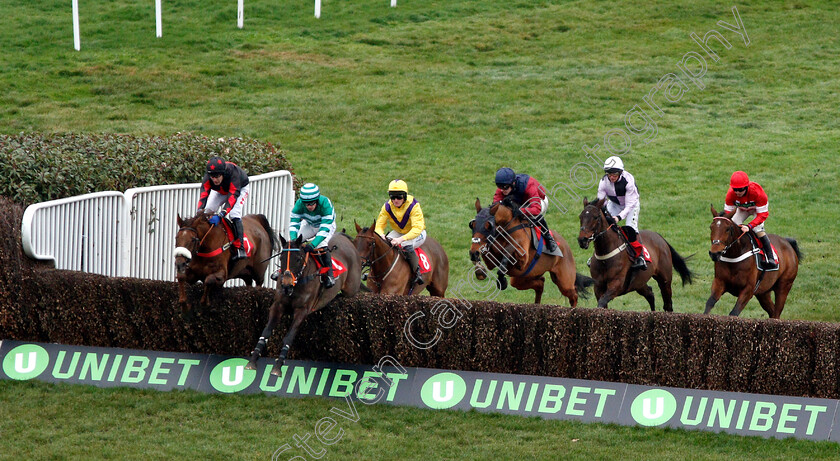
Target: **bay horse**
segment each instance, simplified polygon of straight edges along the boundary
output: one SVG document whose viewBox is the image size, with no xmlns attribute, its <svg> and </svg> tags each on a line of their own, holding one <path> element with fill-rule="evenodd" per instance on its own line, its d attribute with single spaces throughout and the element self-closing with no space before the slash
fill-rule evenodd
<svg viewBox="0 0 840 461">
<path fill-rule="evenodd" d="M 312 254 L 300 250 L 302 236 L 288 243 L 280 236 L 283 248 L 281 252 L 281 272 L 273 302 L 269 310 L 269 318 L 251 355 L 246 368 L 256 370 L 257 361 L 266 348 L 268 340 L 282 314 L 292 311 L 292 324 L 283 339 L 283 345 L 271 373 L 277 376 L 282 376 L 282 368 L 298 330 L 305 318 L 311 313 L 319 310 L 327 305 L 341 292 L 344 296 L 351 297 L 358 293 L 361 283 L 361 265 L 358 252 L 347 234 L 336 232 L 329 241 L 326 249 L 318 249 Z M 324 288 L 321 282 L 321 267 L 313 255 L 322 251 L 331 251 L 336 284 L 330 288 Z"/>
<path fill-rule="evenodd" d="M 413 284 L 414 270 L 399 248 L 391 244 L 389 240 L 375 232 L 375 223 L 370 227 L 362 228 L 355 222 L 357 234 L 354 241 L 362 266 L 371 268 L 367 280 L 367 287 L 374 293 L 408 295 L 419 294 L 424 287 L 432 296 L 443 297 L 448 286 L 449 268 L 448 257 L 439 242 L 430 236 L 426 238 L 421 248 L 425 252 L 426 262 L 421 256 L 420 261 L 421 268 L 426 264 L 431 269 L 427 272 L 422 274 L 424 285 Z"/>
<path fill-rule="evenodd" d="M 692 283 L 693 272 L 688 269 L 686 262 L 688 258 L 681 257 L 669 243 L 659 234 L 648 230 L 640 230 L 640 240 L 648 251 L 650 259 L 645 270 L 630 270 L 632 263 L 625 250 L 630 247 L 619 234 L 620 230 L 615 224 L 608 224 L 604 210 L 606 198 L 591 203 L 584 197 L 583 204 L 584 208 L 579 217 L 580 221 L 579 246 L 586 250 L 589 246 L 590 242 L 594 242 L 594 255 L 590 262 L 590 273 L 595 282 L 594 290 L 598 301 L 598 307 L 607 308 L 610 301 L 619 296 L 635 291 L 646 299 L 650 307 L 651 311 L 655 311 L 655 300 L 652 288 L 646 284 L 651 277 L 658 283 L 663 301 L 663 309 L 668 312 L 673 312 L 671 287 L 674 269 L 679 273 L 683 285 Z"/>
<path fill-rule="evenodd" d="M 705 314 L 709 313 L 725 291 L 738 298 L 730 314 L 737 317 L 749 301 L 754 296 L 758 299 L 761 306 L 768 314 L 770 318 L 779 318 L 798 272 L 799 263 L 802 257 L 797 241 L 792 238 L 783 238 L 774 234 L 767 234 L 779 260 L 779 269 L 771 271 L 760 271 L 753 256 L 753 248 L 748 238 L 743 238 L 746 234 L 731 219 L 716 211 L 712 204 L 711 211 L 713 218 L 710 228 L 711 245 L 709 255 L 714 262 L 715 276 L 711 288 L 711 294 L 705 305 Z M 771 292 L 775 293 L 775 303 L 771 298 Z"/>
<path fill-rule="evenodd" d="M 569 301 L 571 307 L 576 307 L 579 295 L 584 298 L 588 297 L 587 288 L 593 284 L 593 279 L 576 272 L 575 262 L 570 247 L 563 237 L 552 232 L 556 243 L 563 254 L 563 257 L 542 253 L 535 261 L 537 250 L 532 244 L 530 225 L 512 202 L 497 202 L 486 208 L 482 208 L 478 197 L 475 203 L 477 213 L 476 218 L 469 223 L 473 233 L 470 250 L 470 258 L 474 265 L 474 272 L 477 280 L 484 280 L 487 276 L 487 269 L 492 269 L 503 265 L 507 267 L 506 272 L 499 274 L 500 289 L 505 289 L 507 285 L 504 275 L 511 275 L 511 285 L 519 290 L 535 290 L 535 304 L 540 304 L 546 278 L 542 275 L 548 272 L 553 282 Z"/>
<path fill-rule="evenodd" d="M 184 314 L 189 313 L 190 309 L 187 302 L 186 284 L 193 284 L 200 280 L 204 283 L 204 291 L 200 303 L 206 306 L 208 302 L 208 291 L 216 287 L 220 287 L 229 279 L 240 278 L 250 285 L 255 282 L 257 286 L 262 285 L 268 265 L 267 261 L 278 244 L 277 238 L 266 217 L 261 214 L 242 216 L 244 234 L 251 246 L 250 256 L 235 262 L 230 262 L 232 247 L 228 233 L 223 225 L 212 225 L 207 221 L 214 213 L 199 212 L 194 218 L 182 219 L 178 214 L 177 221 L 179 228 L 175 238 L 176 247 L 174 252 L 176 272 L 176 279 L 179 285 L 179 303 Z"/>
</svg>

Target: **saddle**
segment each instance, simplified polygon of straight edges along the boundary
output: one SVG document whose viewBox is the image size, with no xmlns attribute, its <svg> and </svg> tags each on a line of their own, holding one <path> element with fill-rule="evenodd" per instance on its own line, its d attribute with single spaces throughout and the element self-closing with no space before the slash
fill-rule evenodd
<svg viewBox="0 0 840 461">
<path fill-rule="evenodd" d="M 532 243 L 537 252 L 537 259 L 543 253 L 549 255 L 562 257 L 564 256 L 558 245 L 557 250 L 553 252 L 549 251 L 542 236 L 542 230 L 536 225 L 531 228 L 531 237 Z"/>
<path fill-rule="evenodd" d="M 748 233 L 753 250 L 752 250 L 757 268 L 761 271 L 778 271 L 780 267 L 778 255 L 771 242 L 771 248 L 773 259 L 775 263 L 775 268 L 765 269 L 762 263 L 765 258 L 766 250 L 761 244 L 761 242 L 752 231 Z"/>
</svg>

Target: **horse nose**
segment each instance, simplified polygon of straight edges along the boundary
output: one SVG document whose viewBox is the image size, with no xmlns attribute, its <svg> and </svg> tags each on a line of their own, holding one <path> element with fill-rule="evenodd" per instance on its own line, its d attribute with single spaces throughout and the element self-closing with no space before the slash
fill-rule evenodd
<svg viewBox="0 0 840 461">
<path fill-rule="evenodd" d="M 578 240 L 579 246 L 583 249 L 587 249 L 589 244 L 589 240 L 585 238 L 579 237 Z"/>
<path fill-rule="evenodd" d="M 478 251 L 471 251 L 469 252 L 470 256 L 470 260 L 473 262 L 479 262 L 480 260 L 480 255 Z"/>
<path fill-rule="evenodd" d="M 719 252 L 715 252 L 709 251 L 709 254 L 712 261 L 717 262 L 720 256 L 720 254 Z"/>
</svg>

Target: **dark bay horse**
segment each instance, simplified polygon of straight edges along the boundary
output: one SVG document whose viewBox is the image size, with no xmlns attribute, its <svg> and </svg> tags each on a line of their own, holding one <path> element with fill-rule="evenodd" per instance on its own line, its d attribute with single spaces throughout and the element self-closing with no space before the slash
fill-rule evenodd
<svg viewBox="0 0 840 461">
<path fill-rule="evenodd" d="M 739 226 L 730 219 L 720 214 L 711 206 L 712 220 L 710 237 L 711 241 L 710 256 L 714 262 L 715 276 L 711 289 L 711 294 L 705 305 L 705 314 L 709 313 L 725 291 L 738 298 L 729 315 L 739 315 L 750 299 L 755 296 L 770 318 L 779 318 L 798 272 L 798 268 L 802 255 L 795 239 L 782 237 L 772 234 L 767 234 L 776 251 L 779 261 L 779 270 L 763 272 L 758 269 L 753 254 L 753 249 L 749 239 Z M 775 303 L 771 298 L 771 292 L 775 293 Z"/>
<path fill-rule="evenodd" d="M 608 224 L 603 209 L 606 198 L 591 203 L 584 197 L 584 208 L 579 216 L 581 225 L 578 241 L 581 248 L 587 249 L 590 242 L 594 242 L 594 254 L 590 264 L 590 272 L 595 281 L 595 293 L 598 300 L 598 307 L 606 308 L 611 300 L 624 294 L 635 291 L 648 301 L 651 311 L 655 311 L 655 300 L 652 288 L 646 284 L 651 277 L 657 281 L 663 300 L 663 309 L 669 312 L 673 311 L 671 286 L 674 269 L 680 274 L 683 285 L 691 283 L 693 274 L 686 265 L 686 258 L 681 257 L 667 241 L 660 234 L 647 230 L 640 230 L 641 241 L 650 253 L 650 261 L 645 270 L 630 271 L 632 263 L 625 249 L 627 245 L 614 224 Z"/>
<path fill-rule="evenodd" d="M 483 280 L 488 276 L 485 268 L 492 269 L 503 265 L 507 268 L 503 273 L 511 276 L 511 285 L 520 290 L 534 289 L 535 293 L 535 303 L 539 304 L 544 290 L 545 278 L 543 274 L 549 272 L 552 280 L 564 296 L 568 298 L 571 307 L 576 307 L 579 295 L 585 298 L 588 296 L 586 290 L 593 282 L 590 278 L 577 273 L 573 256 L 570 247 L 563 237 L 558 234 L 552 233 L 558 246 L 563 253 L 562 257 L 543 253 L 535 260 L 537 251 L 532 244 L 529 222 L 517 213 L 518 209 L 513 203 L 497 202 L 487 208 L 482 208 L 478 198 L 474 204 L 478 215 L 470 224 L 473 234 L 470 250 L 470 258 L 475 266 L 474 272 L 477 279 Z M 502 274 L 499 278 L 502 290 L 507 287 Z"/>
<path fill-rule="evenodd" d="M 282 272 L 269 313 L 269 319 L 250 357 L 247 369 L 256 369 L 258 359 L 265 349 L 272 332 L 283 313 L 291 311 L 293 318 L 291 326 L 283 339 L 283 345 L 271 373 L 280 377 L 282 371 L 282 367 L 299 328 L 306 317 L 311 313 L 321 309 L 331 302 L 340 292 L 345 296 L 351 297 L 358 293 L 361 282 L 361 265 L 358 253 L 349 237 L 345 234 L 336 232 L 330 240 L 327 247 L 331 253 L 336 281 L 335 285 L 328 289 L 323 287 L 320 281 L 320 268 L 314 256 L 300 250 L 302 237 L 288 243 L 281 237 L 283 249 L 280 258 Z"/>
<path fill-rule="evenodd" d="M 408 295 L 419 294 L 425 287 L 432 296 L 443 297 L 448 286 L 449 268 L 448 257 L 439 242 L 431 237 L 427 237 L 421 248 L 426 254 L 427 262 L 420 259 L 420 266 L 430 265 L 430 271 L 422 274 L 425 284 L 419 286 L 413 283 L 413 269 L 403 255 L 401 251 L 384 238 L 375 232 L 374 226 L 362 228 L 356 223 L 357 236 L 353 240 L 363 267 L 370 267 L 367 283 L 368 288 L 375 293 Z"/>
<path fill-rule="evenodd" d="M 250 255 L 234 263 L 230 262 L 232 247 L 224 225 L 211 225 L 207 220 L 213 214 L 200 212 L 192 218 L 182 219 L 178 214 L 177 221 L 179 228 L 176 237 L 176 248 L 174 252 L 176 271 L 176 278 L 179 284 L 179 303 L 184 313 L 189 312 L 186 294 L 186 284 L 193 284 L 200 280 L 204 283 L 205 288 L 200 303 L 206 306 L 208 302 L 208 291 L 215 287 L 220 287 L 229 279 L 240 278 L 250 285 L 255 282 L 257 286 L 262 285 L 268 265 L 268 259 L 279 242 L 266 217 L 260 213 L 242 216 L 244 234 L 251 246 Z"/>
</svg>

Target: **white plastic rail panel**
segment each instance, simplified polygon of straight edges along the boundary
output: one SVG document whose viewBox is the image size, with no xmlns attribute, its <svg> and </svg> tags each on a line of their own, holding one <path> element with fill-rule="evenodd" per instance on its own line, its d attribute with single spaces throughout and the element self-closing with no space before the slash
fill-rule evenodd
<svg viewBox="0 0 840 461">
<path fill-rule="evenodd" d="M 120 192 L 100 192 L 31 205 L 25 210 L 22 222 L 22 243 L 25 254 L 35 259 L 53 261 L 56 268 L 81 271 L 111 276 L 123 276 L 121 257 L 125 239 L 127 216 L 127 208 L 124 195 Z"/>
</svg>

